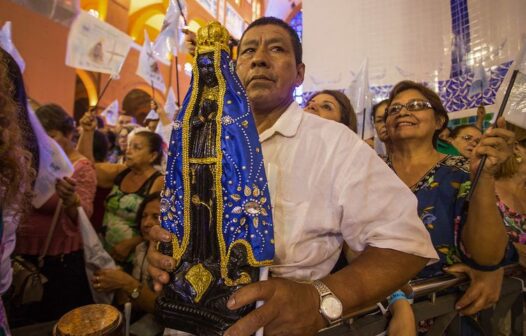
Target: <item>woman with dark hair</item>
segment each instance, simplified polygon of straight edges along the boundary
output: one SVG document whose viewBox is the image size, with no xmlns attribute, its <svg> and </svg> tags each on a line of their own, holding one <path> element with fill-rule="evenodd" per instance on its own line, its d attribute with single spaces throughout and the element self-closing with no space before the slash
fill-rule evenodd
<svg viewBox="0 0 526 336">
<path fill-rule="evenodd" d="M 374 147 L 381 156 L 385 155 L 388 156 L 389 154 L 389 139 L 385 123 L 385 117 L 386 109 L 390 100 L 385 99 L 377 103 L 372 106 L 372 112 L 371 114 L 372 122 L 376 132 L 376 135 L 374 139 Z M 385 148 L 381 148 L 383 144 Z"/>
<path fill-rule="evenodd" d="M 78 210 L 80 205 L 89 217 L 93 211 L 93 202 L 96 185 L 96 176 L 93 164 L 78 152 L 72 140 L 75 129 L 75 123 L 73 118 L 59 106 L 54 104 L 47 104 L 38 108 L 36 114 L 46 133 L 58 143 L 73 164 L 74 171 L 72 176 L 59 179 L 56 184 L 56 193 L 42 206 L 34 211 L 28 220 L 21 224 L 17 233 L 17 245 L 15 251 L 26 259 L 37 264 L 37 259 L 45 248 L 47 237 L 51 229 L 55 212 L 59 210 L 59 216 L 51 236 L 51 242 L 45 256 L 41 273 L 49 279 L 44 285 L 44 292 L 42 301 L 34 305 L 28 317 L 33 318 L 38 322 L 50 321 L 58 318 L 70 310 L 86 304 L 93 303 L 86 274 L 82 246 L 82 239 L 77 222 Z M 61 300 L 56 299 L 61 296 Z"/>
<path fill-rule="evenodd" d="M 164 180 L 161 173 L 154 168 L 160 164 L 162 159 L 162 138 L 157 134 L 146 130 L 137 132 L 127 140 L 127 149 L 125 155 L 125 164 L 99 163 L 95 164 L 98 186 L 104 188 L 112 188 L 106 199 L 103 223 L 105 232 L 104 237 L 105 247 L 113 257 L 128 273 L 132 270 L 133 252 L 138 244 L 143 241 L 135 221 L 139 206 L 147 194 L 162 190 Z M 96 125 L 96 120 L 92 113 L 88 112 L 80 120 L 82 128 L 78 146 L 79 150 L 93 161 L 93 136 Z"/>
<path fill-rule="evenodd" d="M 514 134 L 504 129 L 494 129 L 487 132 L 473 152 L 471 162 L 462 157 L 453 157 L 439 153 L 436 149 L 438 134 L 447 126 L 448 116 L 437 94 L 423 85 L 408 81 L 404 81 L 397 84 L 390 93 L 389 102 L 386 112 L 386 122 L 391 148 L 388 164 L 414 193 L 418 200 L 418 212 L 440 256 L 440 262 L 427 266 L 417 277 L 424 278 L 442 274 L 444 268 L 448 267 L 449 271 L 465 273 L 472 279 L 471 284 L 465 295 L 457 303 L 457 307 L 463 315 L 471 315 L 493 304 L 498 300 L 502 274 L 499 267 L 504 257 L 508 240 L 501 217 L 495 203 L 495 174 L 501 165 L 511 154 L 511 142 Z M 468 206 L 465 199 L 471 186 L 470 173 L 474 174 L 478 166 L 482 155 L 488 156 L 478 185 Z M 398 314 L 400 306 L 404 307 L 404 300 L 399 300 L 391 307 L 395 317 L 392 328 L 400 327 L 404 318 L 412 310 L 405 308 L 400 309 L 407 314 Z M 396 297 L 405 296 L 405 292 L 397 293 Z M 457 263 L 463 263 L 466 265 L 452 265 Z"/>
<path fill-rule="evenodd" d="M 450 134 L 449 137 L 451 143 L 458 151 L 462 156 L 468 159 L 472 156 L 474 148 L 478 145 L 482 137 L 482 133 L 480 129 L 473 125 L 460 125 L 453 129 Z"/>
<path fill-rule="evenodd" d="M 312 95 L 309 100 L 304 110 L 307 112 L 315 114 L 323 118 L 339 122 L 347 126 L 356 133 L 357 131 L 357 124 L 356 115 L 349 99 L 344 93 L 334 90 L 323 90 Z"/>
<path fill-rule="evenodd" d="M 148 263 L 146 255 L 149 245 L 149 232 L 153 226 L 160 225 L 159 219 L 160 211 L 160 192 L 154 192 L 144 198 L 137 212 L 136 222 L 144 241 L 137 246 L 135 250 L 134 265 L 131 275 L 120 269 L 104 269 L 98 270 L 92 280 L 93 286 L 97 291 L 110 292 L 114 291 L 116 294 L 116 303 L 119 304 L 132 300 L 133 306 L 142 312 L 153 314 L 154 312 L 155 300 L 158 295 L 153 289 L 153 284 L 150 276 L 147 271 Z"/>
<path fill-rule="evenodd" d="M 24 130 L 20 121 L 23 111 L 27 112 L 27 107 L 21 110 L 26 101 L 18 102 L 16 92 L 23 90 L 23 84 L 19 76 L 20 81 L 12 81 L 7 73 L 20 70 L 11 70 L 8 65 L 14 63 L 10 56 L 0 49 L 0 163 L 0 211 L 0 335 L 9 335 L 7 319 L 2 301 L 2 297 L 11 285 L 12 277 L 12 271 L 10 255 L 15 246 L 17 225 L 20 220 L 24 220 L 31 208 L 31 185 L 34 178 L 35 169 L 31 169 L 33 158 L 27 147 L 28 139 L 28 134 L 23 134 Z M 27 114 L 24 118 L 29 123 Z M 22 86 L 15 89 L 18 85 Z"/>
</svg>

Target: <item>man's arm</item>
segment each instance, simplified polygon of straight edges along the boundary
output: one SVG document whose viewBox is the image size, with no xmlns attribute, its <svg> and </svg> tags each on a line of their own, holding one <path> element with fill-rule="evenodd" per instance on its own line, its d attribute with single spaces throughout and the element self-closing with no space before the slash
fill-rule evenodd
<svg viewBox="0 0 526 336">
<path fill-rule="evenodd" d="M 278 278 L 268 280 L 243 287 L 232 295 L 228 305 L 230 309 L 236 309 L 259 300 L 266 301 L 263 305 L 240 320 L 227 330 L 224 336 L 234 336 L 251 335 L 264 325 L 266 334 L 309 335 L 313 335 L 327 324 L 319 312 L 320 305 L 318 293 L 312 285 Z M 401 252 L 394 250 L 368 247 L 348 266 L 337 273 L 327 277 L 322 280 L 342 302 L 345 315 L 372 304 L 384 298 L 405 284 L 419 272 L 427 264 L 428 259 Z"/>
</svg>

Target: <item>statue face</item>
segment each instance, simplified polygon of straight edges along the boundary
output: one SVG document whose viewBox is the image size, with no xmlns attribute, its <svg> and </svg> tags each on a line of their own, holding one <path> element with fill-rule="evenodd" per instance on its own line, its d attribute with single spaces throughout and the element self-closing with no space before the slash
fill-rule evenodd
<svg viewBox="0 0 526 336">
<path fill-rule="evenodd" d="M 206 86 L 211 87 L 217 86 L 217 80 L 214 67 L 213 57 L 211 53 L 207 53 L 199 56 L 198 61 L 198 65 L 199 75 L 200 79 L 204 82 Z"/>
</svg>

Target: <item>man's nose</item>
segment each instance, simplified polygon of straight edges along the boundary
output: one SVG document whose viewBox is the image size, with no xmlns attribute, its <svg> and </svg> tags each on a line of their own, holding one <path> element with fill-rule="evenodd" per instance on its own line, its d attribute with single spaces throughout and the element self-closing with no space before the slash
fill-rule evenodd
<svg viewBox="0 0 526 336">
<path fill-rule="evenodd" d="M 269 64 L 268 57 L 267 53 L 263 47 L 258 47 L 255 51 L 255 52 L 251 61 L 251 66 L 252 68 L 257 67 L 267 67 Z"/>
</svg>

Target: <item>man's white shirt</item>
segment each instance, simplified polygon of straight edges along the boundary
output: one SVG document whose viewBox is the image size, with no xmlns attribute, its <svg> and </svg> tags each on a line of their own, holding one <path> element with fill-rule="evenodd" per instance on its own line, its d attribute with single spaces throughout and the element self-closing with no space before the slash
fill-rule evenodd
<svg viewBox="0 0 526 336">
<path fill-rule="evenodd" d="M 339 123 L 323 119 L 310 113 L 306 113 L 294 101 L 272 127 L 264 131 L 260 136 L 273 209 L 274 228 L 276 255 L 271 270 L 272 276 L 304 280 L 320 279 L 329 274 L 338 259 L 344 240 L 353 251 L 361 251 L 367 246 L 396 250 L 436 260 L 438 256 L 432 244 L 429 234 L 417 214 L 417 199 L 411 191 L 377 155 L 372 149 L 347 127 Z"/>
</svg>

